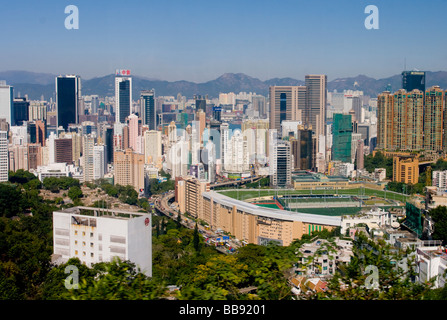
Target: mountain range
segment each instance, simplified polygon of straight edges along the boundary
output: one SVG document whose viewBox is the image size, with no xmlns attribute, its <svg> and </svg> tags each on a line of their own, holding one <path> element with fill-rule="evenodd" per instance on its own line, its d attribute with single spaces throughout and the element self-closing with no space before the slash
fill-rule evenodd
<svg viewBox="0 0 447 320">
<path fill-rule="evenodd" d="M 207 95 L 211 98 L 218 97 L 219 93 L 226 93 L 253 92 L 267 97 L 269 85 L 304 85 L 304 80 L 289 78 L 275 78 L 264 81 L 241 73 L 226 73 L 216 79 L 201 83 L 186 81 L 165 81 L 136 75 L 132 75 L 133 97 L 139 97 L 141 90 L 154 89 L 157 96 L 175 96 L 179 93 L 191 99 L 195 95 Z M 0 75 L 0 80 L 6 80 L 7 84 L 14 86 L 14 96 L 21 96 L 28 95 L 29 99 L 36 100 L 43 98 L 48 100 L 55 95 L 55 79 L 56 75 L 52 74 L 23 71 L 2 71 Z M 329 91 L 337 90 L 339 92 L 350 89 L 363 91 L 365 95 L 374 97 L 391 85 L 392 92 L 401 88 L 401 74 L 385 78 L 377 79 L 363 75 L 353 77 L 337 78 L 328 82 L 327 86 Z M 88 79 L 82 79 L 82 95 L 114 96 L 114 74 Z M 447 88 L 447 71 L 426 71 L 426 87 L 437 85 L 444 89 Z"/>
</svg>

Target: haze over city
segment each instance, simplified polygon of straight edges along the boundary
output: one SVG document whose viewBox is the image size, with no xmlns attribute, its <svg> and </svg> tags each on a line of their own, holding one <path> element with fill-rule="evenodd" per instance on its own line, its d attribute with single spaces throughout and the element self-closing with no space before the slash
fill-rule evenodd
<svg viewBox="0 0 447 320">
<path fill-rule="evenodd" d="M 446 1 L 432 1 L 422 4 L 417 1 L 329 1 L 325 0 L 307 1 L 176 1 L 148 1 L 140 2 L 78 1 L 74 4 L 79 8 L 79 30 L 66 30 L 64 8 L 71 3 L 58 1 L 16 1 L 3 3 L 0 15 L 0 28 L 7 31 L 2 35 L 6 44 L 0 53 L 0 71 L 21 70 L 62 74 L 78 74 L 87 79 L 113 73 L 116 68 L 130 68 L 134 74 L 168 81 L 183 80 L 198 82 L 210 81 L 227 72 L 241 72 L 263 80 L 278 77 L 290 77 L 303 80 L 306 74 L 327 74 L 329 79 L 365 74 L 375 78 L 382 78 L 402 72 L 406 60 L 406 68 L 433 71 L 445 70 L 446 45 L 434 31 L 447 25 L 443 14 L 447 6 Z M 364 12 L 366 5 L 376 5 L 379 10 L 379 30 L 367 30 L 363 24 L 367 16 Z M 426 57 L 427 48 L 437 48 L 430 51 L 430 58 Z"/>
</svg>

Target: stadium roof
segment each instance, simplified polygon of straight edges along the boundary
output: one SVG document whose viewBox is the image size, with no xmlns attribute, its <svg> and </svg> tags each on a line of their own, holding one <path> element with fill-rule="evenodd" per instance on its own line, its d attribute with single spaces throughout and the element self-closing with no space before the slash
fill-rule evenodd
<svg viewBox="0 0 447 320">
<path fill-rule="evenodd" d="M 208 199 L 212 199 L 222 205 L 230 207 L 236 206 L 240 210 L 254 215 L 276 219 L 292 221 L 298 221 L 308 223 L 335 226 L 341 226 L 341 216 L 336 216 L 320 215 L 296 212 L 285 210 L 266 208 L 232 198 L 213 191 L 203 192 L 202 196 Z"/>
</svg>

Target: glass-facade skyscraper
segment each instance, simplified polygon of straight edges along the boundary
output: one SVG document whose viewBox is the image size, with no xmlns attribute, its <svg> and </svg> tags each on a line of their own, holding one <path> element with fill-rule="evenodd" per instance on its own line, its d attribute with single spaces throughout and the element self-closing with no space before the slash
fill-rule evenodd
<svg viewBox="0 0 447 320">
<path fill-rule="evenodd" d="M 132 78 L 126 75 L 130 75 L 130 71 L 123 77 L 119 71 L 115 78 L 115 122 L 120 123 L 125 123 L 127 117 L 131 114 L 132 98 Z"/>
<path fill-rule="evenodd" d="M 425 82 L 425 72 L 421 71 L 403 71 L 402 74 L 402 88 L 408 92 L 410 92 L 415 89 L 422 90 L 420 91 L 425 92 L 426 87 Z"/>
<path fill-rule="evenodd" d="M 153 89 L 151 90 L 145 90 L 141 92 L 141 109 L 142 115 L 143 125 L 148 125 L 150 131 L 151 130 L 156 130 L 157 126 L 157 122 L 155 102 L 155 90 Z"/>
<path fill-rule="evenodd" d="M 68 75 L 64 76 L 60 76 L 56 77 L 56 101 L 57 115 L 56 117 L 57 127 L 62 126 L 66 131 L 69 124 L 76 124 L 78 121 L 78 107 L 81 96 L 81 80 L 79 76 L 75 75 Z"/>
<path fill-rule="evenodd" d="M 351 155 L 352 133 L 353 132 L 352 125 L 352 119 L 351 115 L 341 114 L 337 113 L 333 115 L 332 135 L 333 133 L 332 156 L 332 160 L 337 161 L 346 162 L 344 163 L 351 162 Z"/>
</svg>

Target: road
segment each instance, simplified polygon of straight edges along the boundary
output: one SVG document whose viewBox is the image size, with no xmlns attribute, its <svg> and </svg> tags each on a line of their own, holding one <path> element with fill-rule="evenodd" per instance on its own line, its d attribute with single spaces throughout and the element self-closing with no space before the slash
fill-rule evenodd
<svg viewBox="0 0 447 320">
<path fill-rule="evenodd" d="M 174 190 L 172 190 L 161 195 L 155 197 L 154 205 L 158 212 L 163 214 L 172 219 L 177 220 L 178 218 L 178 212 L 169 205 L 169 201 L 175 196 Z M 212 239 L 218 238 L 222 238 L 222 234 L 212 230 L 208 230 L 203 226 L 197 223 L 199 232 L 205 237 Z M 182 214 L 181 219 L 181 224 L 186 227 L 190 229 L 195 229 L 196 222 L 188 217 Z M 241 245 L 230 238 L 231 240 L 227 241 L 230 247 L 237 249 Z M 224 246 L 216 246 L 216 249 L 221 252 L 226 254 L 230 253 L 228 249 Z M 209 244 L 212 245 L 212 243 Z"/>
</svg>

